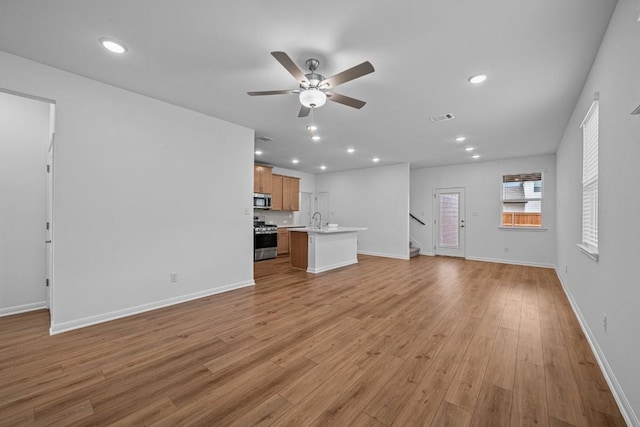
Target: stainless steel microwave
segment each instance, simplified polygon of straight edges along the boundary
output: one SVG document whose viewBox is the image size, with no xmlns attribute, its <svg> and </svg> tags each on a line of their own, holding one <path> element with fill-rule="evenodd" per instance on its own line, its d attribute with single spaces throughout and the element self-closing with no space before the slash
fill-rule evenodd
<svg viewBox="0 0 640 427">
<path fill-rule="evenodd" d="M 268 194 L 254 193 L 253 198 L 253 205 L 254 209 L 271 209 L 272 203 L 272 198 L 270 194 Z"/>
</svg>

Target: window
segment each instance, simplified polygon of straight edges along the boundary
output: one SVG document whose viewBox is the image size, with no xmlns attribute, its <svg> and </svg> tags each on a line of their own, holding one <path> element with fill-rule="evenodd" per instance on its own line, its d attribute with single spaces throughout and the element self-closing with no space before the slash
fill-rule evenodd
<svg viewBox="0 0 640 427">
<path fill-rule="evenodd" d="M 503 175 L 502 184 L 502 216 L 501 225 L 504 227 L 523 228 L 540 228 L 542 225 L 542 172 L 526 173 L 507 175 Z"/>
<path fill-rule="evenodd" d="M 598 253 L 598 139 L 599 103 L 596 99 L 591 106 L 581 125 L 583 132 L 583 162 L 582 185 L 582 241 L 580 247 L 596 260 Z"/>
</svg>

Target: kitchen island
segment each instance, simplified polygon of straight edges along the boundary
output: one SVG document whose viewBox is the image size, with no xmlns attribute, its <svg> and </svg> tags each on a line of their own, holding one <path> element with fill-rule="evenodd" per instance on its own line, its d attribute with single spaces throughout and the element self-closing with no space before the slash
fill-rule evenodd
<svg viewBox="0 0 640 427">
<path fill-rule="evenodd" d="M 367 228 L 355 227 L 305 227 L 303 228 L 289 228 L 290 238 L 290 255 L 292 267 L 306 270 L 310 273 L 319 273 L 357 263 L 357 232 Z"/>
</svg>

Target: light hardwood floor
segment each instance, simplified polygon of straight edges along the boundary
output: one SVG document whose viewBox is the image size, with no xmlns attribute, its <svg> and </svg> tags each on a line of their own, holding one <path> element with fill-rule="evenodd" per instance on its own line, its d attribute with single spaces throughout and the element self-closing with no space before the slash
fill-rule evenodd
<svg viewBox="0 0 640 427">
<path fill-rule="evenodd" d="M 507 426 L 624 426 L 621 415 L 553 270 L 437 257 L 419 257 L 408 261 L 360 255 L 359 264 L 317 275 L 289 269 L 287 257 L 255 264 L 255 286 L 55 336 L 48 336 L 48 313 L 40 311 L 0 319 L 0 425 L 177 425 L 400 426 Z"/>
</svg>

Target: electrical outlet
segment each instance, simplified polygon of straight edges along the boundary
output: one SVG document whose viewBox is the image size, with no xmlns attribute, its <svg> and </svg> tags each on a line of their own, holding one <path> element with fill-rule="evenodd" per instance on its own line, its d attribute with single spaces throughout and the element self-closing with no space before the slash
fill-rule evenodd
<svg viewBox="0 0 640 427">
<path fill-rule="evenodd" d="M 170 274 L 170 281 L 171 283 L 175 283 L 178 282 L 178 273 L 177 273 L 174 272 Z"/>
<path fill-rule="evenodd" d="M 602 325 L 603 329 L 605 333 L 607 332 L 608 324 L 607 314 L 603 314 Z"/>
<path fill-rule="evenodd" d="M 565 265 L 565 273 L 568 273 L 568 265 Z"/>
<path fill-rule="evenodd" d="M 508 253 L 509 252 L 509 248 L 507 247 L 505 247 L 504 250 L 505 253 Z"/>
</svg>

